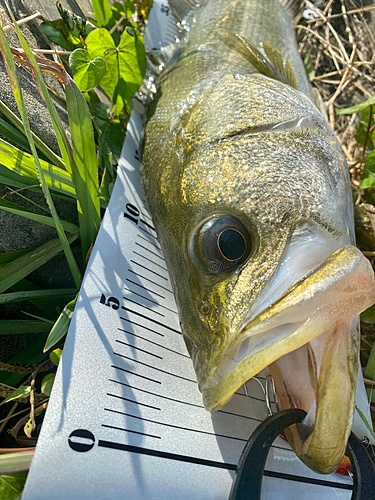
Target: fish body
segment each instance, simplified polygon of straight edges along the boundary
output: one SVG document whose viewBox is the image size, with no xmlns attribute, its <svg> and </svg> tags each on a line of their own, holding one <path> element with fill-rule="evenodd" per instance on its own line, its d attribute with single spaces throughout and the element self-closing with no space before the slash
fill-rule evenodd
<svg viewBox="0 0 375 500">
<path fill-rule="evenodd" d="M 143 187 L 164 251 L 179 311 L 184 339 L 193 362 L 205 407 L 211 411 L 220 409 L 246 381 L 267 367 L 274 378 L 278 408 L 300 407 L 309 412 L 306 421 L 288 431 L 288 439 L 299 457 L 317 472 L 329 473 L 336 469 L 343 455 L 352 422 L 358 371 L 359 335 L 358 314 L 375 302 L 373 271 L 369 263 L 355 247 L 351 193 L 347 163 L 336 137 L 320 111 L 299 55 L 290 14 L 278 0 L 208 0 L 188 14 L 185 23 L 188 28 L 186 39 L 175 51 L 157 82 L 157 95 L 150 107 L 145 133 L 141 175 Z"/>
</svg>

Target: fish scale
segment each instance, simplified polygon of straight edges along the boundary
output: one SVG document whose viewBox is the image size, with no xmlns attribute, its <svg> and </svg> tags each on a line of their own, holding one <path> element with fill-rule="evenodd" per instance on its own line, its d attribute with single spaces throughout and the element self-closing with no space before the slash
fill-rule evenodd
<svg viewBox="0 0 375 500">
<path fill-rule="evenodd" d="M 279 410 L 299 405 L 308 413 L 305 421 L 286 433 L 298 456 L 315 471 L 329 473 L 336 469 L 344 452 L 353 416 L 358 361 L 359 327 L 355 317 L 375 301 L 374 277 L 370 262 L 355 248 L 353 213 L 348 167 L 337 138 L 317 107 L 299 54 L 290 16 L 278 0 L 208 1 L 187 12 L 180 25 L 186 29 L 183 38 L 156 82 L 156 97 L 149 110 L 145 133 L 141 174 L 143 188 L 163 247 L 180 316 L 183 335 L 193 362 L 205 406 L 208 411 L 221 409 L 245 382 L 267 367 L 274 375 Z M 233 261 L 227 259 L 219 241 L 223 231 L 242 234 L 243 241 L 252 241 L 251 247 Z M 300 373 L 298 385 L 284 360 L 293 354 L 292 361 Z M 334 386 L 339 382 L 347 388 L 339 401 Z M 171 6 L 190 7 L 177 1 Z M 341 346 L 337 351 L 329 347 L 332 343 Z M 264 317 L 264 328 L 257 324 Z"/>
</svg>

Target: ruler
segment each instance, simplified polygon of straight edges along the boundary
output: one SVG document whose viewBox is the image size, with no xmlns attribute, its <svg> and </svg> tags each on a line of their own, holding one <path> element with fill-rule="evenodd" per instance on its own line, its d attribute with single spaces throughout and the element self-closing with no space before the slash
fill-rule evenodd
<svg viewBox="0 0 375 500">
<path fill-rule="evenodd" d="M 221 411 L 210 413 L 204 409 L 192 365 L 182 337 L 177 310 L 166 265 L 149 210 L 143 196 L 139 175 L 141 140 L 146 111 L 139 103 L 135 103 L 122 152 L 116 183 L 88 265 L 67 338 L 33 461 L 22 498 L 26 500 L 126 499 L 143 500 L 193 499 L 224 500 L 228 498 L 235 470 L 244 445 L 257 425 L 267 417 L 267 410 L 262 389 L 257 380 L 250 380 Z M 351 480 L 337 475 L 321 476 L 308 469 L 295 455 L 286 442 L 279 437 L 272 448 L 267 462 L 263 487 L 263 499 L 351 499 Z M 169 14 L 167 2 L 154 1 L 150 24 L 154 34 Z"/>
</svg>

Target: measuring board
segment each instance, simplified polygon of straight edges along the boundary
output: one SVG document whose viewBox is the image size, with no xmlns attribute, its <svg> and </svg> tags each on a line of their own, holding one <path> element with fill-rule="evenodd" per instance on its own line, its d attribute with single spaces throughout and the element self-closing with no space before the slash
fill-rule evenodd
<svg viewBox="0 0 375 500">
<path fill-rule="evenodd" d="M 145 109 L 136 102 L 129 124 L 114 189 L 88 265 L 71 324 L 22 500 L 132 499 L 137 500 L 224 500 L 228 498 L 235 470 L 244 446 L 256 426 L 267 417 L 267 410 L 262 389 L 255 379 L 247 383 L 247 396 L 243 387 L 221 411 L 210 413 L 204 409 L 192 365 L 181 334 L 178 315 L 166 265 L 153 223 L 142 193 L 139 176 L 140 151 Z M 262 498 L 266 500 L 351 499 L 351 480 L 335 474 L 323 476 L 314 473 L 299 460 L 284 440 L 278 437 L 271 450 L 266 466 Z M 167 2 L 155 1 L 149 25 L 156 31 L 155 24 L 168 15 Z"/>
</svg>

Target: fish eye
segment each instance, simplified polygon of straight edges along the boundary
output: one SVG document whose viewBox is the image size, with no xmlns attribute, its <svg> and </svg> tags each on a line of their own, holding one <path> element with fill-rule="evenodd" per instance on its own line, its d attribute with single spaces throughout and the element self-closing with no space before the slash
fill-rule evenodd
<svg viewBox="0 0 375 500">
<path fill-rule="evenodd" d="M 200 266 L 211 272 L 217 273 L 232 270 L 236 268 L 245 261 L 250 254 L 252 247 L 252 241 L 251 236 L 247 228 L 236 218 L 232 216 L 216 216 L 207 221 L 197 230 L 193 239 L 193 250 L 195 259 L 199 262 Z"/>
</svg>

